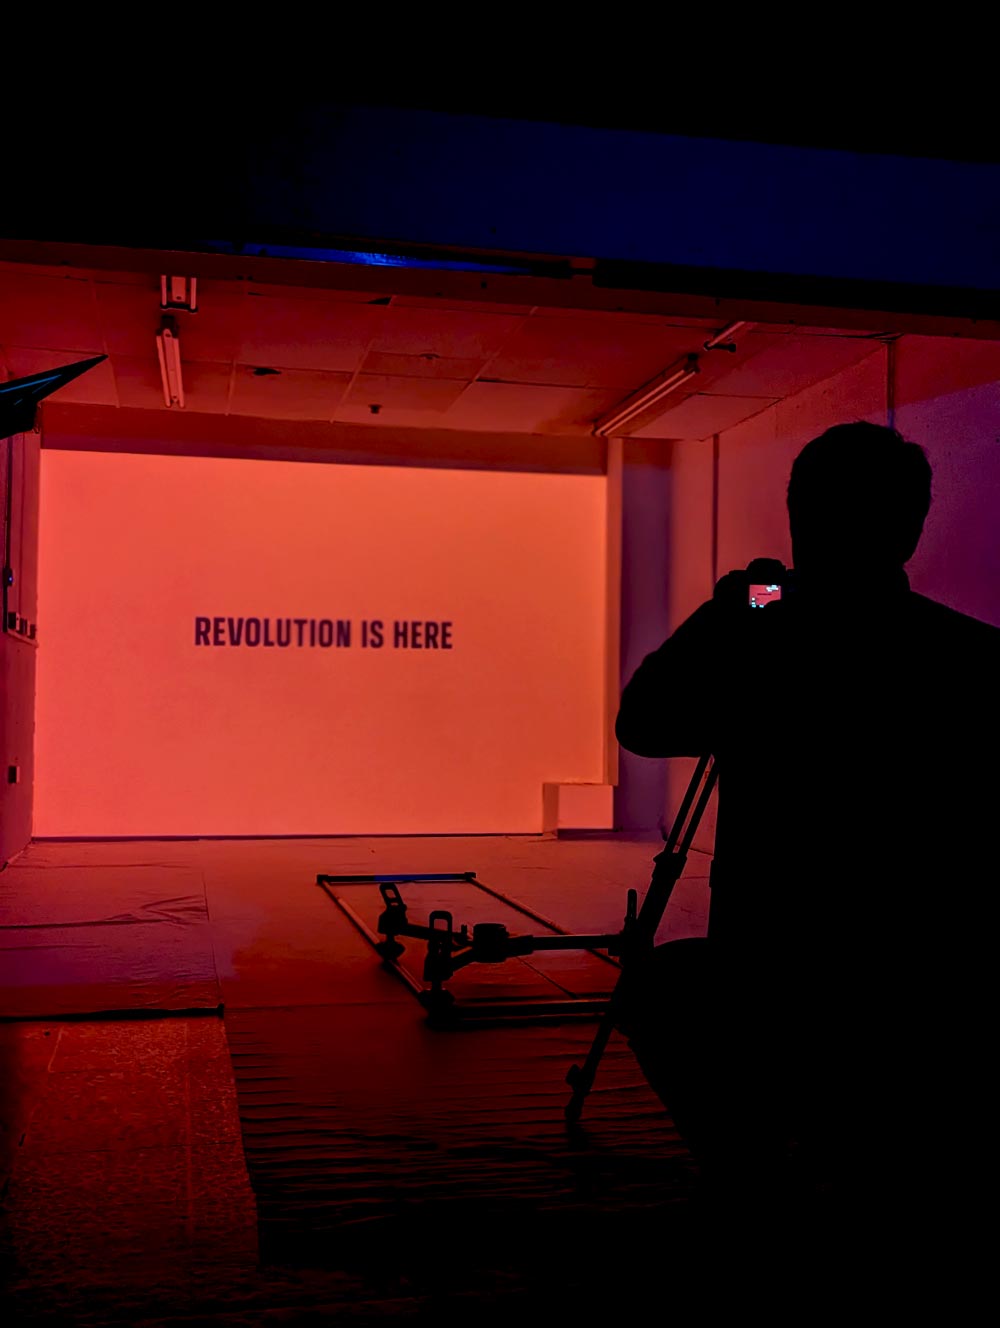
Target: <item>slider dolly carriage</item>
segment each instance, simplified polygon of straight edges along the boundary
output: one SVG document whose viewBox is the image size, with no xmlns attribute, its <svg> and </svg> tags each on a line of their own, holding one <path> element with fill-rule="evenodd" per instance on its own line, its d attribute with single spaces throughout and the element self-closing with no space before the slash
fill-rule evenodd
<svg viewBox="0 0 1000 1328">
<path fill-rule="evenodd" d="M 654 947 L 656 932 L 674 888 L 683 871 L 693 838 L 716 785 L 717 773 L 713 756 L 700 757 L 662 851 L 655 857 L 651 879 L 640 909 L 636 890 L 628 890 L 626 914 L 621 932 L 605 934 L 579 935 L 564 933 L 556 924 L 477 881 L 475 873 L 375 876 L 317 876 L 316 881 L 373 945 L 387 967 L 405 981 L 427 1010 L 430 1022 L 450 1025 L 462 1017 L 444 983 L 460 970 L 473 963 L 494 964 L 540 951 L 587 950 L 620 970 L 614 989 L 606 999 L 571 998 L 503 1008 L 508 1017 L 600 1014 L 599 1026 L 583 1065 L 573 1065 L 566 1080 L 573 1089 L 565 1111 L 570 1123 L 577 1123 L 606 1048 L 624 1007 L 623 982 L 630 968 L 648 958 Z M 451 912 L 443 909 L 431 911 L 426 925 L 410 922 L 399 887 L 402 883 L 467 882 L 548 927 L 552 935 L 512 935 L 503 923 L 483 922 L 455 929 Z M 384 903 L 375 934 L 336 891 L 337 885 L 377 883 Z M 399 962 L 405 951 L 401 937 L 410 937 L 428 943 L 422 973 L 429 987 L 423 988 Z"/>
</svg>

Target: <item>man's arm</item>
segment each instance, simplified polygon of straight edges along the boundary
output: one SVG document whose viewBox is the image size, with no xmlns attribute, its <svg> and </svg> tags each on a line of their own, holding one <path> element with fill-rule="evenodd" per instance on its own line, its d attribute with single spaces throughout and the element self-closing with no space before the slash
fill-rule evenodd
<svg viewBox="0 0 1000 1328">
<path fill-rule="evenodd" d="M 719 681 L 726 613 L 718 601 L 707 601 L 658 648 L 643 660 L 623 691 L 615 729 L 618 742 L 629 752 L 645 757 L 696 756 L 714 750 L 717 708 L 721 700 Z"/>
</svg>

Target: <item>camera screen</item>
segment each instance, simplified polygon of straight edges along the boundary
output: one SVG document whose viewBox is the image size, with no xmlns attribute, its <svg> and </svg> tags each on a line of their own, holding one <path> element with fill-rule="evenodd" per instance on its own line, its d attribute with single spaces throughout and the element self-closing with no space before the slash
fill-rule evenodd
<svg viewBox="0 0 1000 1328">
<path fill-rule="evenodd" d="M 749 607 L 759 607 L 781 598 L 781 586 L 777 584 L 750 584 L 749 589 Z"/>
</svg>

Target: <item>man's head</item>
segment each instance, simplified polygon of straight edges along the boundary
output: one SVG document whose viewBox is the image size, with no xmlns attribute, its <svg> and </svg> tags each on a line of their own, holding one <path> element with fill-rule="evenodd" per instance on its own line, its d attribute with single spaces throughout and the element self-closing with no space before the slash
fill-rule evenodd
<svg viewBox="0 0 1000 1328">
<path fill-rule="evenodd" d="M 931 469 L 923 449 L 889 428 L 864 422 L 834 426 L 804 446 L 792 466 L 787 499 L 795 569 L 809 576 L 852 569 L 866 569 L 876 573 L 902 568 L 916 549 L 931 500 Z"/>
</svg>

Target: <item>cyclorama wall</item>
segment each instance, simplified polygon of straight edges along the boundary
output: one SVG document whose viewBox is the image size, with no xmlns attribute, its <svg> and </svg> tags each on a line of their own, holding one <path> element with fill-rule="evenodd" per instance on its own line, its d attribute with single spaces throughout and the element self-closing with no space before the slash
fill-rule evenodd
<svg viewBox="0 0 1000 1328">
<path fill-rule="evenodd" d="M 602 476 L 365 466 L 47 450 L 42 454 L 35 836 L 103 836 L 488 833 L 541 831 L 543 784 L 603 781 L 605 629 L 605 480 Z"/>
<path fill-rule="evenodd" d="M 1000 626 L 1000 542 L 997 538 L 1000 489 L 1000 344 L 991 341 L 905 336 L 851 368 L 771 408 L 719 436 L 717 474 L 713 480 L 712 441 L 672 443 L 670 496 L 671 574 L 667 631 L 673 631 L 711 592 L 714 577 L 762 555 L 792 561 L 785 500 L 790 465 L 806 442 L 834 424 L 862 419 L 884 424 L 891 417 L 903 435 L 925 447 L 933 470 L 933 502 L 921 542 L 907 569 L 913 590 Z M 667 821 L 687 783 L 689 761 L 668 761 Z M 717 545 L 712 547 L 712 500 L 717 504 Z M 711 848 L 711 820 L 697 843 Z"/>
</svg>

